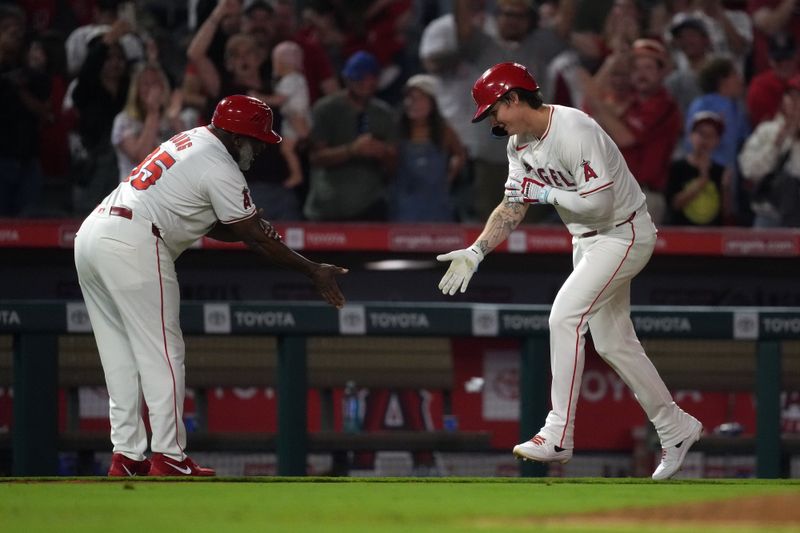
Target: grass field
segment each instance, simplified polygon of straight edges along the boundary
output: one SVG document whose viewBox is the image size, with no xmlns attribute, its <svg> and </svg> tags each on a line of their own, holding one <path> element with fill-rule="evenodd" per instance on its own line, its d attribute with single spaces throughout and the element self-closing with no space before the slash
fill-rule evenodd
<svg viewBox="0 0 800 533">
<path fill-rule="evenodd" d="M 727 516 L 713 517 L 715 507 L 726 501 L 759 497 L 776 501 L 800 497 L 800 482 L 750 480 L 654 482 L 636 479 L 403 479 L 285 478 L 260 478 L 166 481 L 149 480 L 109 481 L 104 478 L 81 478 L 45 480 L 0 480 L 0 532 L 72 531 L 85 533 L 94 531 L 151 533 L 158 531 L 182 532 L 275 531 L 300 532 L 351 531 L 365 532 L 566 531 L 751 532 L 800 531 L 800 522 L 771 522 L 770 510 L 734 524 Z M 678 509 L 704 501 L 708 520 L 702 522 L 677 522 L 649 519 L 650 508 Z M 601 514 L 610 512 L 622 517 L 611 519 Z M 644 515 L 629 521 L 625 513 Z"/>
</svg>

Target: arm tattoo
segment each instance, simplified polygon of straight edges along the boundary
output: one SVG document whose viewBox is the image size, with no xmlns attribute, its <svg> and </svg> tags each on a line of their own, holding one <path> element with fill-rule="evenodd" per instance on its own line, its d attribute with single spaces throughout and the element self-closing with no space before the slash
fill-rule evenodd
<svg viewBox="0 0 800 533">
<path fill-rule="evenodd" d="M 483 231 L 476 242 L 480 249 L 486 254 L 504 241 L 519 224 L 522 221 L 529 206 L 521 204 L 508 202 L 503 201 L 493 212 L 490 216 Z"/>
</svg>

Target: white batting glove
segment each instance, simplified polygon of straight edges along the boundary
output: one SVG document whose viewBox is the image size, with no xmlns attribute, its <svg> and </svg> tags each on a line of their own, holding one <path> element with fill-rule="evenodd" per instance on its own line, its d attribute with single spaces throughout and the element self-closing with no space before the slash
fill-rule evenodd
<svg viewBox="0 0 800 533">
<path fill-rule="evenodd" d="M 473 274 L 476 272 L 479 264 L 484 259 L 484 253 L 474 244 L 468 248 L 457 250 L 436 256 L 437 261 L 451 261 L 449 268 L 439 283 L 438 288 L 446 295 L 454 295 L 459 288 L 461 293 L 465 292 Z"/>
<path fill-rule="evenodd" d="M 514 177 L 509 177 L 505 185 L 505 196 L 509 202 L 516 203 L 547 203 L 552 187 L 530 177 L 525 177 L 521 179 Z"/>
</svg>

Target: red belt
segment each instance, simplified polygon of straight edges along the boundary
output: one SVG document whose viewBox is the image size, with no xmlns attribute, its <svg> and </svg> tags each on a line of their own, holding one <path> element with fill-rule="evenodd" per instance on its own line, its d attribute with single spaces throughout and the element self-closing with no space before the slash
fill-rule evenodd
<svg viewBox="0 0 800 533">
<path fill-rule="evenodd" d="M 596 236 L 601 231 L 606 231 L 604 230 L 593 230 L 579 235 L 579 238 L 586 238 Z M 614 227 L 619 227 L 633 220 L 637 212 L 634 212 L 625 220 L 615 225 Z"/>
<path fill-rule="evenodd" d="M 132 220 L 133 216 L 133 213 L 131 209 L 126 207 L 120 206 L 111 206 L 109 209 L 109 214 L 112 216 L 117 216 Z M 162 238 L 160 231 L 154 224 L 151 224 L 151 228 L 153 235 L 159 238 Z"/>
<path fill-rule="evenodd" d="M 118 206 L 112 206 L 109 210 L 109 214 L 115 216 L 126 218 L 130 220 L 133 218 L 133 214 L 132 210 L 126 207 Z"/>
</svg>

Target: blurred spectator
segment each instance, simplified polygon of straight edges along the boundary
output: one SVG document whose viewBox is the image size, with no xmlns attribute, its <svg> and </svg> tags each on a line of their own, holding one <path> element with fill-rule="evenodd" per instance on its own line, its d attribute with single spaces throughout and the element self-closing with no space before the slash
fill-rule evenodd
<svg viewBox="0 0 800 533">
<path fill-rule="evenodd" d="M 665 188 L 667 183 L 669 162 L 681 133 L 681 115 L 676 103 L 663 85 L 669 66 L 668 53 L 661 43 L 652 39 L 638 39 L 633 46 L 633 68 L 631 82 L 636 96 L 620 118 L 615 114 L 614 109 L 592 92 L 587 92 L 587 101 L 593 116 L 620 148 L 630 170 L 641 186 L 646 196 L 648 209 L 655 224 L 660 224 L 664 219 L 666 212 Z"/>
<path fill-rule="evenodd" d="M 481 74 L 476 66 L 463 60 L 459 52 L 454 14 L 446 14 L 430 22 L 423 31 L 419 45 L 420 60 L 424 69 L 438 80 L 440 89 L 436 96 L 438 108 L 443 117 L 453 128 L 466 150 L 467 161 L 461 174 L 453 185 L 453 193 L 458 221 L 471 221 L 475 219 L 472 187 L 474 159 L 479 150 L 484 134 L 471 123 L 473 102 L 471 95 L 471 89 L 474 82 Z M 498 145 L 497 151 L 503 147 Z"/>
<path fill-rule="evenodd" d="M 778 34 L 770 39 L 769 54 L 770 68 L 757 75 L 751 80 L 747 93 L 747 107 L 749 114 L 751 126 L 755 127 L 762 121 L 772 119 L 780 108 L 782 96 L 788 86 L 788 82 L 798 71 L 798 61 L 796 45 L 793 36 L 785 34 Z"/>
<path fill-rule="evenodd" d="M 465 151 L 454 131 L 441 116 L 436 105 L 436 96 L 440 89 L 437 79 L 428 74 L 418 74 L 408 79 L 405 85 L 405 94 L 400 121 L 400 139 L 398 149 L 398 168 L 390 188 L 390 220 L 406 222 L 451 222 L 455 220 L 453 204 L 450 194 L 450 186 L 460 172 L 465 161 Z"/>
<path fill-rule="evenodd" d="M 747 8 L 752 18 L 752 22 L 756 29 L 755 33 L 752 58 L 753 67 L 752 74 L 757 74 L 769 68 L 769 39 L 783 33 L 792 36 L 795 42 L 800 42 L 800 3 L 796 0 L 747 0 Z"/>
<path fill-rule="evenodd" d="M 213 103 L 225 96 L 233 94 L 247 94 L 258 97 L 270 93 L 270 79 L 263 76 L 261 65 L 265 58 L 263 50 L 259 49 L 256 41 L 252 36 L 240 33 L 230 37 L 226 43 L 224 69 L 220 71 L 206 54 L 205 45 L 209 42 L 203 38 L 209 34 L 204 34 L 201 29 L 192 41 L 187 52 L 189 59 L 194 66 L 210 105 L 206 109 L 204 115 L 211 116 Z"/>
<path fill-rule="evenodd" d="M 125 105 L 129 83 L 128 65 L 122 48 L 117 41 L 120 35 L 112 30 L 94 39 L 89 46 L 89 52 L 80 72 L 72 94 L 72 100 L 78 116 L 78 130 L 79 146 L 73 147 L 72 159 L 73 169 L 73 207 L 76 212 L 87 212 L 94 208 L 101 199 L 118 184 L 118 170 L 115 153 L 111 143 L 111 130 L 115 118 Z"/>
<path fill-rule="evenodd" d="M 382 98 L 395 105 L 402 99 L 403 82 L 408 78 L 415 63 L 409 64 L 405 51 L 408 46 L 406 39 L 412 20 L 412 0 L 364 0 L 359 7 L 359 2 L 342 2 L 342 5 L 348 6 L 349 31 L 351 36 L 355 35 L 350 47 L 345 49 L 348 54 L 358 50 L 366 50 L 374 55 L 382 67 L 378 88 Z"/>
<path fill-rule="evenodd" d="M 533 0 L 497 0 L 495 4 L 494 21 L 496 25 L 496 35 L 492 35 L 484 29 L 479 21 L 490 13 L 484 13 L 475 8 L 476 0 L 456 0 L 454 10 L 459 48 L 462 54 L 482 72 L 490 66 L 503 61 L 515 61 L 525 65 L 534 72 L 545 72 L 549 62 L 567 47 L 566 39 L 569 35 L 572 20 L 571 11 L 572 0 L 566 0 L 563 4 L 564 13 L 558 18 L 560 26 L 539 27 L 538 22 L 538 13 Z M 544 94 L 549 94 L 549 88 L 545 86 L 546 80 L 543 76 L 539 83 Z"/>
<path fill-rule="evenodd" d="M 753 226 L 763 228 L 783 226 L 800 226 L 800 152 L 800 75 L 796 75 L 788 82 L 786 91 L 783 96 L 779 113 L 772 119 L 761 122 L 745 143 L 738 159 L 744 178 L 754 184 L 751 206 L 755 214 Z"/>
<path fill-rule="evenodd" d="M 243 5 L 243 0 L 198 0 L 197 11 L 197 20 L 201 23 L 193 38 L 197 40 L 197 34 L 202 33 L 201 40 L 209 39 L 206 48 L 208 57 L 219 70 L 224 70 L 225 58 L 225 46 L 230 37 L 242 31 Z"/>
<path fill-rule="evenodd" d="M 310 34 L 299 31 L 297 25 L 297 17 L 293 0 L 275 0 L 273 4 L 274 9 L 275 33 L 275 42 L 290 40 L 296 42 L 301 46 L 303 53 L 303 66 L 302 70 L 307 80 L 310 102 L 314 103 L 319 97 L 332 93 L 340 89 L 339 81 L 328 57 L 325 51 L 317 40 Z"/>
<path fill-rule="evenodd" d="M 634 41 L 643 36 L 642 12 L 637 2 L 633 0 L 613 0 L 609 6 L 604 7 L 602 2 L 582 2 L 575 18 L 582 21 L 581 26 L 574 29 L 570 36 L 571 45 L 581 59 L 582 63 L 589 66 L 594 65 L 590 70 L 595 70 L 609 54 L 629 51 Z M 586 21 L 587 17 L 597 18 L 596 21 Z M 597 25 L 599 21 L 601 27 L 599 30 L 593 27 Z M 583 26 L 590 23 L 589 27 Z"/>
<path fill-rule="evenodd" d="M 285 41 L 278 44 L 273 50 L 272 57 L 275 85 L 274 95 L 270 96 L 266 103 L 272 106 L 279 107 L 284 120 L 283 128 L 281 133 L 285 143 L 287 139 L 296 143 L 302 141 L 308 137 L 311 125 L 309 94 L 308 86 L 305 78 L 302 73 L 303 55 L 302 47 L 293 41 Z"/>
<path fill-rule="evenodd" d="M 340 71 L 348 55 L 345 46 L 347 38 L 346 20 L 343 12 L 331 0 L 309 0 L 302 11 L 302 23 L 298 31 L 301 39 L 306 41 L 319 43 L 329 61 L 335 70 Z"/>
<path fill-rule="evenodd" d="M 585 104 L 583 94 L 588 75 L 594 75 L 594 88 L 602 92 L 602 97 L 611 100 L 616 108 L 626 107 L 632 96 L 629 84 L 626 80 L 630 74 L 630 52 L 632 44 L 642 33 L 640 21 L 641 15 L 636 3 L 631 0 L 616 0 L 603 18 L 602 33 L 586 27 L 571 33 L 572 48 L 564 51 L 551 61 L 547 69 L 545 86 L 549 88 L 551 95 L 546 95 L 545 99 L 551 101 L 555 104 L 581 108 Z M 589 8 L 582 4 L 581 15 Z M 593 6 L 592 11 L 596 10 L 598 6 Z"/>
<path fill-rule="evenodd" d="M 28 52 L 28 68 L 44 78 L 43 82 L 46 86 L 47 97 L 46 108 L 40 125 L 38 144 L 38 155 L 44 179 L 44 211 L 51 211 L 55 214 L 63 214 L 70 209 L 68 173 L 70 168 L 69 133 L 74 124 L 74 117 L 63 111 L 63 103 L 67 88 L 66 58 L 64 47 L 63 37 L 58 33 L 47 31 L 31 42 Z"/>
<path fill-rule="evenodd" d="M 111 134 L 111 142 L 114 147 L 118 165 L 120 182 L 126 180 L 134 166 L 145 159 L 152 150 L 176 133 L 197 126 L 196 116 L 193 121 L 186 115 L 187 120 L 182 120 L 181 112 L 182 102 L 180 90 L 172 92 L 166 75 L 157 63 L 141 64 L 136 66 L 132 75 L 125 107 L 114 119 Z"/>
<path fill-rule="evenodd" d="M 749 133 L 749 125 L 742 99 L 744 87 L 742 76 L 733 62 L 727 58 L 714 58 L 701 71 L 699 75 L 699 81 L 703 94 L 691 103 L 687 113 L 688 118 L 701 111 L 711 111 L 720 115 L 723 119 L 725 126 L 721 140 L 713 155 L 713 160 L 727 168 L 734 169 L 738 151 L 745 139 Z M 684 148 L 689 151 L 689 138 L 691 130 L 691 119 L 685 122 L 685 133 Z"/>
<path fill-rule="evenodd" d="M 351 0 L 346 2 L 334 0 L 313 0 L 308 2 L 303 16 L 308 23 L 304 30 L 315 37 L 323 46 L 333 64 L 341 66 L 344 59 L 359 51 L 366 51 L 374 55 L 382 68 L 379 80 L 379 91 L 385 90 L 401 77 L 401 73 L 408 69 L 403 65 L 406 30 L 411 21 L 411 0 Z"/>
<path fill-rule="evenodd" d="M 56 31 L 65 35 L 78 26 L 90 23 L 92 18 L 89 9 L 90 2 L 83 0 L 44 1 L 40 0 L 17 0 L 17 3 L 25 12 L 29 27 L 35 35 L 41 35 L 51 31 Z M 62 38 L 61 47 L 64 44 Z"/>
<path fill-rule="evenodd" d="M 259 69 L 261 79 L 271 81 L 273 77 L 271 48 L 279 41 L 275 41 L 275 23 L 274 10 L 270 4 L 263 0 L 251 0 L 245 4 L 245 8 L 242 14 L 242 33 L 252 37 L 261 56 L 261 61 Z"/>
<path fill-rule="evenodd" d="M 480 73 L 494 64 L 505 61 L 515 61 L 525 65 L 530 71 L 545 73 L 548 63 L 568 46 L 566 41 L 571 25 L 571 0 L 562 3 L 565 11 L 559 19 L 562 25 L 555 27 L 538 27 L 538 13 L 532 0 L 496 0 L 494 16 L 497 32 L 494 36 L 484 30 L 481 20 L 489 14 L 476 8 L 474 0 L 456 0 L 454 12 L 459 53 Z M 508 172 L 504 139 L 497 142 L 480 142 L 475 148 L 473 160 L 473 193 L 475 217 L 485 221 L 503 198 L 504 185 Z M 553 211 L 544 206 L 536 206 L 528 210 L 527 222 L 543 218 Z M 548 94 L 546 75 L 538 80 L 543 93 Z"/>
<path fill-rule="evenodd" d="M 670 30 L 673 45 L 677 53 L 673 54 L 676 64 L 675 68 L 666 78 L 665 85 L 670 93 L 677 102 L 683 116 L 687 116 L 688 107 L 693 100 L 702 94 L 698 80 L 698 73 L 710 58 L 710 41 L 705 24 L 701 19 L 691 15 L 680 14 L 674 18 Z"/>
<path fill-rule="evenodd" d="M 272 5 L 264 0 L 251 0 L 245 4 L 242 17 L 241 30 L 244 33 L 254 37 L 258 46 L 266 52 L 270 51 L 275 40 L 275 13 Z"/>
<path fill-rule="evenodd" d="M 200 112 L 205 120 L 209 120 L 214 106 L 219 99 L 214 96 L 219 93 L 215 88 L 219 83 L 218 78 L 216 81 L 212 78 L 228 70 L 227 48 L 229 38 L 238 33 L 241 26 L 241 0 L 220 0 L 203 22 L 189 43 L 186 54 L 189 61 L 184 74 L 182 89 L 185 104 L 193 107 Z"/>
<path fill-rule="evenodd" d="M 299 207 L 295 189 L 305 181 L 303 168 L 299 152 L 306 147 L 311 125 L 310 107 L 307 82 L 301 71 L 303 58 L 300 46 L 292 41 L 285 41 L 276 45 L 272 52 L 272 63 L 276 82 L 273 94 L 263 96 L 264 101 L 280 114 L 281 120 L 278 130 L 284 139 L 278 146 L 288 168 L 288 177 L 281 183 L 271 182 L 255 182 L 251 193 L 258 206 L 276 202 L 280 197 L 284 203 L 292 206 L 291 216 L 285 211 L 273 215 L 272 219 L 295 220 L 300 218 Z"/>
<path fill-rule="evenodd" d="M 226 41 L 224 71 L 219 71 L 206 53 L 215 24 L 206 22 L 198 32 L 190 44 L 187 54 L 195 68 L 210 103 L 215 102 L 223 97 L 235 94 L 246 94 L 268 102 L 273 91 L 271 79 L 267 78 L 263 63 L 267 60 L 264 49 L 259 47 L 256 38 L 249 34 L 240 33 L 232 36 Z M 283 143 L 268 145 L 245 174 L 254 202 L 265 209 L 264 216 L 273 220 L 296 220 L 301 217 L 298 200 L 293 189 L 303 179 L 299 160 L 294 150 L 294 143 Z M 225 17 L 226 9 L 235 11 L 236 6 L 227 0 L 222 1 L 220 9 L 213 12 L 209 19 Z M 281 131 L 283 121 L 281 113 L 276 108 L 273 127 L 277 131 Z M 208 108 L 205 113 L 209 117 L 213 110 Z"/>
<path fill-rule="evenodd" d="M 728 185 L 727 180 L 730 174 L 723 166 L 714 162 L 711 156 L 719 142 L 725 127 L 722 117 L 712 112 L 700 112 L 691 117 L 690 150 L 686 157 L 672 162 L 670 166 L 666 195 L 670 211 L 669 221 L 671 225 L 716 226 L 723 224 L 724 200 L 730 196 L 723 191 Z"/>
<path fill-rule="evenodd" d="M 67 56 L 67 65 L 70 76 L 77 76 L 83 64 L 87 57 L 89 44 L 100 35 L 112 34 L 112 40 L 117 41 L 124 51 L 124 57 L 131 62 L 139 61 L 145 59 L 145 50 L 141 38 L 135 33 L 137 29 L 132 14 L 135 3 L 118 0 L 95 0 L 93 10 L 93 22 L 76 28 L 67 38 L 65 45 Z M 125 17 L 119 17 L 122 12 Z"/>
<path fill-rule="evenodd" d="M 574 81 L 569 85 L 581 88 L 573 90 L 571 98 L 579 98 L 580 106 L 571 107 L 582 107 L 588 114 L 592 114 L 591 101 L 602 100 L 607 111 L 618 117 L 622 117 L 635 99 L 635 94 L 631 81 L 633 66 L 633 55 L 628 52 L 619 52 L 610 54 L 593 77 L 584 67 L 578 67 L 573 75 Z"/>
<path fill-rule="evenodd" d="M 741 10 L 725 9 L 722 0 L 690 0 L 684 9 L 674 16 L 673 21 L 679 17 L 689 15 L 700 19 L 704 24 L 710 39 L 713 55 L 731 59 L 740 71 L 744 73 L 745 65 L 745 59 L 750 51 L 753 40 L 753 29 L 751 20 L 747 13 Z"/>
<path fill-rule="evenodd" d="M 24 32 L 25 23 L 24 14 L 18 7 L 0 6 L 0 115 L 5 125 L 0 136 L 0 216 L 26 215 L 37 209 L 41 194 L 42 176 L 38 158 L 39 128 L 48 115 L 47 103 L 49 92 L 46 76 L 42 72 L 30 68 L 30 64 L 26 64 Z"/>
<path fill-rule="evenodd" d="M 393 174 L 397 152 L 395 144 L 398 137 L 396 116 L 388 104 L 374 97 L 377 88 L 380 65 L 373 55 L 361 50 L 348 59 L 342 72 L 347 89 L 321 99 L 312 107 L 311 162 L 310 188 L 304 209 L 305 216 L 313 221 L 334 220 L 386 220 L 387 212 L 385 176 Z"/>
</svg>

